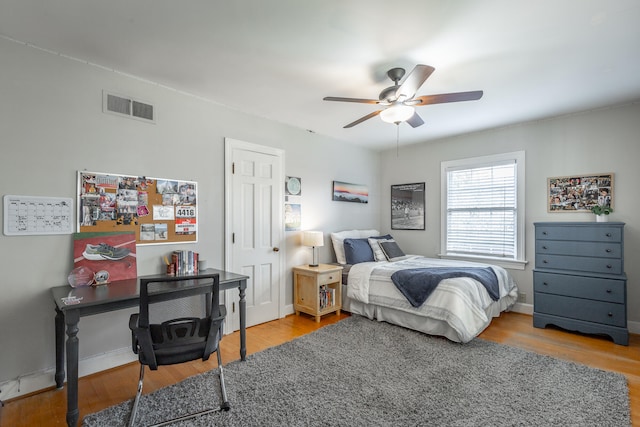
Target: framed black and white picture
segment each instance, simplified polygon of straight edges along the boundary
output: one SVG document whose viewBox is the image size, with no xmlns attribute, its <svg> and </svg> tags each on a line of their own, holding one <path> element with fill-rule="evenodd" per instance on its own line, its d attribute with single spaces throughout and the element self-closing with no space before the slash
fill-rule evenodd
<svg viewBox="0 0 640 427">
<path fill-rule="evenodd" d="M 391 229 L 396 230 L 425 230 L 425 182 L 421 183 L 415 183 L 395 185 L 391 185 Z"/>
</svg>

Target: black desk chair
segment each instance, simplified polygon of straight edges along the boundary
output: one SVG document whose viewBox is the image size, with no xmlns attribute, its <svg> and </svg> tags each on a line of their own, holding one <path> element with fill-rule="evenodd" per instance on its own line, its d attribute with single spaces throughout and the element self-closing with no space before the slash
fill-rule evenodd
<svg viewBox="0 0 640 427">
<path fill-rule="evenodd" d="M 204 274 L 195 279 L 168 276 L 149 279 L 140 279 L 140 312 L 131 316 L 129 326 L 132 332 L 133 351 L 138 355 L 141 366 L 138 388 L 128 425 L 134 424 L 142 391 L 145 364 L 152 370 L 157 370 L 158 366 L 176 364 L 198 359 L 207 360 L 214 350 L 217 355 L 221 393 L 223 402 L 219 408 L 209 409 L 155 425 L 164 425 L 217 411 L 231 409 L 227 398 L 219 346 L 219 342 L 223 334 L 223 323 L 226 313 L 225 307 L 219 304 L 219 274 Z M 205 317 L 179 317 L 156 323 L 150 323 L 150 315 L 154 322 L 159 317 L 166 318 L 166 311 L 192 312 L 197 311 L 192 302 L 202 302 L 202 298 L 193 298 L 203 294 L 212 296 L 206 299 L 204 310 L 200 309 L 200 313 L 205 312 Z"/>
</svg>

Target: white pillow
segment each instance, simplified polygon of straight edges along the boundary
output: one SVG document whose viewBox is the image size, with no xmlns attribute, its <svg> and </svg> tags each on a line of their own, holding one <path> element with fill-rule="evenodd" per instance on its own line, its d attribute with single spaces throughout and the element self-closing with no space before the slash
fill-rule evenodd
<svg viewBox="0 0 640 427">
<path fill-rule="evenodd" d="M 346 264 L 346 258 L 344 250 L 344 239 L 351 238 L 367 238 L 371 236 L 377 236 L 380 234 L 377 230 L 371 229 L 373 230 L 348 230 L 339 232 L 335 232 L 330 234 L 333 246 L 337 261 L 340 264 Z"/>
</svg>

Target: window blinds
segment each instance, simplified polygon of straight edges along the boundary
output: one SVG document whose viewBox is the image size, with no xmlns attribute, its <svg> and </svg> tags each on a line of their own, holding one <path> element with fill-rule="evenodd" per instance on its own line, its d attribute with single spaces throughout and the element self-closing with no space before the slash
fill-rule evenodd
<svg viewBox="0 0 640 427">
<path fill-rule="evenodd" d="M 516 194 L 517 184 L 516 161 L 510 160 L 479 167 L 452 169 L 447 169 L 447 207 L 446 218 L 447 222 L 446 253 L 508 258 L 515 259 L 517 255 L 517 199 Z"/>
</svg>

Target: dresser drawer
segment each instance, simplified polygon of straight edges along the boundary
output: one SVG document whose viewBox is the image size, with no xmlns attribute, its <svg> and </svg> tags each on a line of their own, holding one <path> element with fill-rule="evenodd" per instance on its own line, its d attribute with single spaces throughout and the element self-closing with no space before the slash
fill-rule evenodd
<svg viewBox="0 0 640 427">
<path fill-rule="evenodd" d="M 574 226 L 570 225 L 562 226 L 551 226 L 541 225 L 536 227 L 535 232 L 536 239 L 543 240 L 563 240 L 586 241 L 613 242 L 622 242 L 622 229 L 614 226 L 599 225 L 595 225 Z"/>
<path fill-rule="evenodd" d="M 624 304 L 619 304 L 589 300 L 576 298 L 535 292 L 534 295 L 534 306 L 535 312 L 553 315 L 615 326 L 626 327 L 626 312 Z"/>
<path fill-rule="evenodd" d="M 624 304 L 625 300 L 625 280 L 608 279 L 560 274 L 539 272 L 534 271 L 534 292 L 539 292 L 551 294 L 582 298 L 615 303 Z"/>
<path fill-rule="evenodd" d="M 536 268 L 546 269 L 565 270 L 605 274 L 612 274 L 619 275 L 623 273 L 623 264 L 621 259 L 597 258 L 570 256 L 556 255 L 536 254 Z"/>
<path fill-rule="evenodd" d="M 331 272 L 319 274 L 318 277 L 318 283 L 321 285 L 325 284 L 336 283 L 336 282 L 341 283 L 341 272 L 339 271 L 334 271 L 336 272 Z"/>
<path fill-rule="evenodd" d="M 622 258 L 622 247 L 621 243 L 617 243 L 572 241 L 546 240 L 536 240 L 536 254 L 552 254 L 565 255 L 595 257 L 616 258 Z"/>
</svg>

